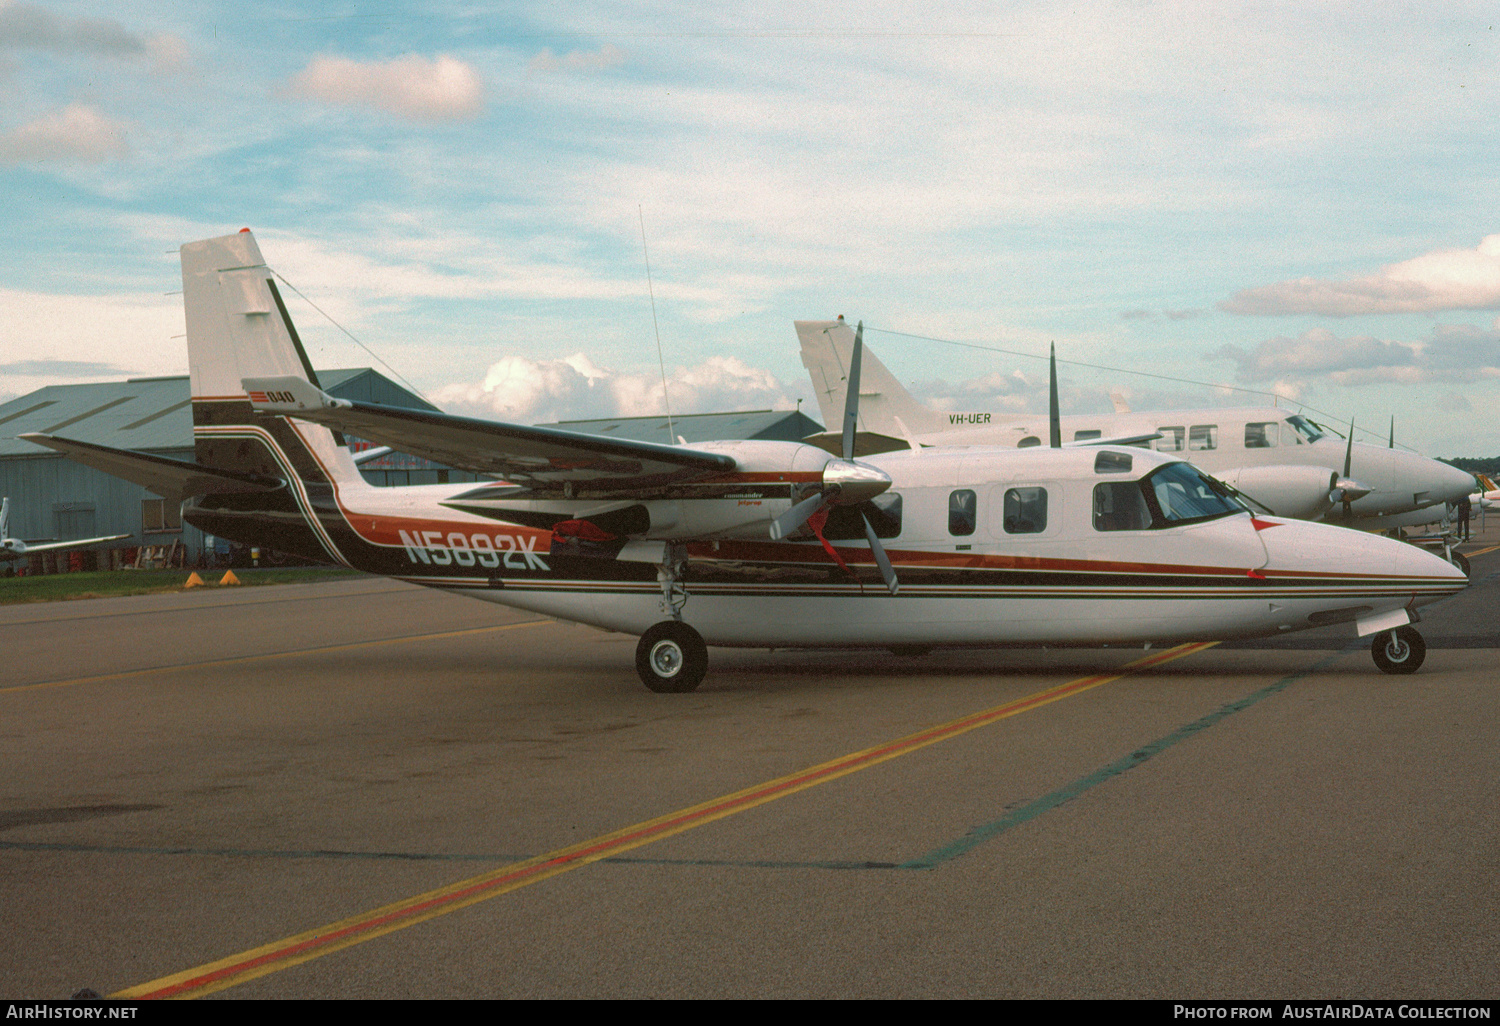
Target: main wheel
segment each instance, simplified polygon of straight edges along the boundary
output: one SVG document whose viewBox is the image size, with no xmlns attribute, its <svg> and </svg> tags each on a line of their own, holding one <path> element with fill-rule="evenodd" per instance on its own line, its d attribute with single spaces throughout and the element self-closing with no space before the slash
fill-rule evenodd
<svg viewBox="0 0 1500 1026">
<path fill-rule="evenodd" d="M 701 682 L 707 670 L 706 644 L 699 633 L 691 627 L 678 621 L 662 621 L 649 629 L 641 637 L 636 650 L 636 667 L 640 678 L 647 688 L 657 693 L 683 693 L 693 691 Z"/>
<path fill-rule="evenodd" d="M 1419 633 L 1410 626 L 1403 626 L 1376 635 L 1372 642 L 1372 656 L 1377 666 L 1384 672 L 1390 674 L 1409 674 L 1415 672 L 1425 660 L 1425 643 Z"/>
</svg>

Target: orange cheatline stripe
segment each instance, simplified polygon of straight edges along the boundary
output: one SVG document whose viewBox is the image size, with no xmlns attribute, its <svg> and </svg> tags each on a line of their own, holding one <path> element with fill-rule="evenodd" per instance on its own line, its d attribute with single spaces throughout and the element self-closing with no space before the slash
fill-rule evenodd
<svg viewBox="0 0 1500 1026">
<path fill-rule="evenodd" d="M 556 621 L 545 619 L 468 629 L 380 639 L 365 642 L 326 646 L 191 663 L 177 664 L 99 675 L 0 688 L 0 694 L 126 679 L 159 673 L 235 665 L 259 661 L 353 650 L 363 648 L 442 639 L 548 624 Z"/>
<path fill-rule="evenodd" d="M 1179 645 L 1128 663 L 1117 671 L 1085 677 L 794 773 L 390 904 L 232 956 L 122 990 L 109 996 L 120 999 L 192 998 L 223 990 L 507 893 L 618 854 L 658 841 L 859 771 L 1012 716 L 1058 701 L 1123 677 L 1212 647 L 1217 641 Z"/>
</svg>

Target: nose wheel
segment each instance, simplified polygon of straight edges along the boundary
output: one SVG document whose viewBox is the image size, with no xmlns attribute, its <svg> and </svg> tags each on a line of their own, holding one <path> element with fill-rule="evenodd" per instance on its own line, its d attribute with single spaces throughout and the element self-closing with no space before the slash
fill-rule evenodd
<svg viewBox="0 0 1500 1026">
<path fill-rule="evenodd" d="M 707 668 L 706 644 L 696 630 L 680 621 L 668 620 L 656 624 L 641 636 L 636 652 L 636 667 L 640 678 L 647 688 L 657 693 L 684 693 L 692 691 L 701 683 Z"/>
<path fill-rule="evenodd" d="M 1419 633 L 1411 626 L 1402 626 L 1375 635 L 1371 649 L 1374 662 L 1384 672 L 1390 674 L 1409 674 L 1415 672 L 1425 660 L 1425 643 Z"/>
</svg>

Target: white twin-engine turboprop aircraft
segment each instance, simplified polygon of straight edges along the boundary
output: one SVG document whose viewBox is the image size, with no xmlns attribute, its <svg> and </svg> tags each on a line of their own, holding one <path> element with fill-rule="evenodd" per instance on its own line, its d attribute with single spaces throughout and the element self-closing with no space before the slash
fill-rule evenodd
<svg viewBox="0 0 1500 1026">
<path fill-rule="evenodd" d="M 1304 417 L 1273 407 L 1256 407 L 1071 415 L 1060 420 L 1065 442 L 1119 439 L 1184 458 L 1280 515 L 1380 530 L 1433 522 L 1475 487 L 1473 475 L 1416 453 L 1382 446 L 1337 440 Z M 918 402 L 866 347 L 864 349 L 857 452 L 874 453 L 915 445 L 1040 446 L 1048 425 L 1036 414 L 937 411 Z M 826 425 L 841 422 L 854 332 L 842 320 L 793 322 Z"/>
<path fill-rule="evenodd" d="M 321 391 L 249 230 L 181 247 L 197 462 L 170 461 L 39 434 L 27 438 L 185 501 L 183 519 L 216 534 L 641 637 L 635 661 L 642 681 L 655 691 L 691 691 L 706 673 L 706 645 L 754 647 L 873 647 L 913 653 L 940 646 L 1160 643 L 1264 635 L 1347 621 L 1373 641 L 1374 660 L 1389 673 L 1416 670 L 1425 648 L 1413 627 L 1418 606 L 1462 590 L 1467 578 L 1450 564 L 1413 546 L 1336 527 L 1253 515 L 1216 482 L 1176 457 L 1130 448 L 926 449 L 853 460 L 859 360 L 857 334 L 841 458 L 800 442 L 730 441 L 668 446 L 334 399 Z M 500 478 L 494 483 L 375 488 L 361 478 L 341 433 Z"/>
</svg>

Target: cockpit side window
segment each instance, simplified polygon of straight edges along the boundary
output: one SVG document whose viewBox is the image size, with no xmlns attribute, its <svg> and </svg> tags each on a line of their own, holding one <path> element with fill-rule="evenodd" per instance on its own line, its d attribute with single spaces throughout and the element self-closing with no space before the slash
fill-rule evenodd
<svg viewBox="0 0 1500 1026">
<path fill-rule="evenodd" d="M 1248 449 L 1276 447 L 1279 442 L 1279 422 L 1254 422 L 1245 424 L 1244 447 Z"/>
<path fill-rule="evenodd" d="M 1155 443 L 1155 450 L 1165 452 L 1174 452 L 1183 450 L 1184 434 L 1184 426 L 1162 426 L 1157 429 L 1161 436 Z"/>
<path fill-rule="evenodd" d="M 1146 505 L 1140 481 L 1125 482 L 1109 482 L 1096 484 L 1093 494 L 1093 524 L 1097 531 L 1108 531 L 1145 530 L 1151 526 L 1152 516 Z"/>
<path fill-rule="evenodd" d="M 1286 424 L 1291 425 L 1296 435 L 1297 444 L 1312 443 L 1324 437 L 1324 432 L 1310 421 L 1300 415 L 1294 415 L 1286 418 Z"/>
</svg>

